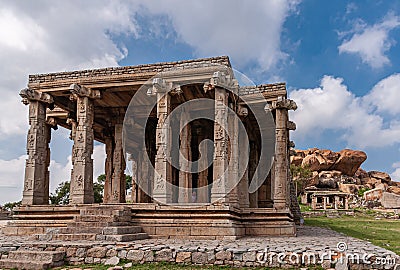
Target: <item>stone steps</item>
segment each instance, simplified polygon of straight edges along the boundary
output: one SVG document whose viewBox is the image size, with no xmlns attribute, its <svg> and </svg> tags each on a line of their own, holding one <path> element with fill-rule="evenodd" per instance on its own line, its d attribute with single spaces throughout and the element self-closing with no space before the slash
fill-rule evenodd
<svg viewBox="0 0 400 270">
<path fill-rule="evenodd" d="M 106 235 L 115 235 L 128 234 L 132 234 L 141 233 L 142 230 L 141 227 L 137 226 L 123 226 L 119 227 L 105 227 L 103 230 L 103 234 Z"/>
<path fill-rule="evenodd" d="M 142 232 L 140 233 L 130 234 L 112 235 L 106 235 L 105 238 L 106 241 L 127 242 L 131 241 L 147 239 L 149 237 L 146 233 L 142 233 Z"/>
<path fill-rule="evenodd" d="M 21 250 L 16 251 L 10 251 L 7 257 L 0 260 L 0 268 L 11 269 L 34 269 L 32 270 L 41 269 L 47 269 L 64 265 L 64 260 L 65 252 L 57 251 L 39 251 Z"/>
<path fill-rule="evenodd" d="M 75 217 L 73 221 L 69 223 L 67 227 L 61 228 L 48 235 L 42 234 L 36 235 L 36 239 L 41 240 L 82 241 L 80 240 L 99 241 L 108 241 L 125 242 L 148 238 L 147 234 L 142 232 L 142 228 L 132 223 L 131 209 L 129 207 L 113 206 L 91 206 L 80 209 L 80 215 Z"/>
<path fill-rule="evenodd" d="M 95 241 L 96 239 L 97 234 L 95 233 L 73 233 L 69 234 L 53 234 L 51 240 L 68 241 L 79 241 L 86 240 Z"/>
<path fill-rule="evenodd" d="M 127 222 L 131 221 L 131 216 L 113 216 L 115 215 L 109 216 L 111 215 L 107 216 L 89 215 L 83 215 L 75 218 L 75 222 Z"/>
</svg>

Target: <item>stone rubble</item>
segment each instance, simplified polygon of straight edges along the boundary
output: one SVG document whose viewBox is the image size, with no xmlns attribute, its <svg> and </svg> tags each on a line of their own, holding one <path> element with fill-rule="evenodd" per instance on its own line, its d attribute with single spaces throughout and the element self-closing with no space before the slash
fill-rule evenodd
<svg viewBox="0 0 400 270">
<path fill-rule="evenodd" d="M 315 254 L 318 258 L 316 264 L 322 265 L 325 270 L 335 266 L 328 261 L 321 259 L 322 254 L 330 251 L 338 253 L 337 247 L 338 243 L 347 243 L 347 254 L 373 254 L 380 257 L 388 257 L 396 259 L 396 263 L 400 264 L 400 256 L 386 249 L 375 246 L 368 242 L 346 236 L 328 229 L 315 227 L 300 226 L 297 237 L 247 237 L 236 240 L 194 240 L 172 239 L 148 239 L 131 242 L 75 241 L 70 242 L 60 241 L 32 241 L 27 238 L 0 235 L 0 253 L 5 257 L 8 252 L 14 250 L 52 250 L 65 252 L 65 258 L 68 263 L 74 265 L 98 263 L 109 265 L 119 264 L 120 260 L 127 260 L 133 263 L 173 262 L 183 264 L 212 265 L 228 265 L 236 267 L 249 266 L 290 267 L 300 267 L 307 266 L 307 264 L 299 264 L 295 261 L 290 261 L 290 255 L 297 254 L 301 256 L 305 254 Z M 345 266 L 341 265 L 340 267 L 350 266 L 350 269 L 370 269 L 370 266 L 355 264 L 344 261 Z M 287 255 L 281 264 L 277 259 L 279 253 Z M 394 269 L 395 265 L 387 265 L 385 269 Z M 122 269 L 121 265 L 110 269 Z"/>
</svg>

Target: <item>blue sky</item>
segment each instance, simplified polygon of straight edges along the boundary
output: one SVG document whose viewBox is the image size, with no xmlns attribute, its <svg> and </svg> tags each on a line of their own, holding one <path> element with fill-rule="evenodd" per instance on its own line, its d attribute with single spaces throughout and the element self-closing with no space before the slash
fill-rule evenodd
<svg viewBox="0 0 400 270">
<path fill-rule="evenodd" d="M 101 0 L 77 1 L 58 1 L 40 0 L 33 2 L 0 0 L 0 90 L 2 97 L 0 104 L 0 203 L 20 199 L 22 189 L 27 121 L 27 108 L 23 106 L 18 95 L 19 90 L 26 86 L 28 74 L 122 65 L 132 65 L 222 55 L 228 55 L 234 67 L 252 79 L 256 84 L 283 81 L 287 82 L 290 97 L 298 103 L 299 109 L 291 115 L 299 128 L 291 135 L 298 148 L 318 147 L 339 150 L 344 148 L 361 149 L 367 153 L 368 159 L 363 165 L 363 169 L 385 171 L 391 174 L 393 179 L 400 181 L 400 74 L 400 1 L 319 1 L 315 0 L 261 1 L 226 0 L 222 1 L 187 1 L 181 0 L 159 1 L 109 1 Z M 69 180 L 71 143 L 66 130 L 53 131 L 51 173 L 51 188 L 55 188 L 60 181 Z M 96 145 L 94 154 L 96 175 L 103 171 L 104 149 L 102 145 Z"/>
</svg>

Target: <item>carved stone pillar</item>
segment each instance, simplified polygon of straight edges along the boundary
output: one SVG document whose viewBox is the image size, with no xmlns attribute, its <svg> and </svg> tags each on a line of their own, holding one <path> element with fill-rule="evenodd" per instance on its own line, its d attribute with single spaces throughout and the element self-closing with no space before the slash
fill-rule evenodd
<svg viewBox="0 0 400 270">
<path fill-rule="evenodd" d="M 239 158 L 239 171 L 242 172 L 244 171 L 242 178 L 239 183 L 238 187 L 239 197 L 239 204 L 241 208 L 247 208 L 250 206 L 249 197 L 249 185 L 248 164 L 249 154 L 250 150 L 249 145 L 248 143 L 244 143 L 248 136 L 243 136 L 246 134 L 239 134 L 239 145 L 240 149 Z"/>
<path fill-rule="evenodd" d="M 123 152 L 122 135 L 122 131 L 123 127 L 122 123 L 115 124 L 114 141 L 114 146 L 112 168 L 113 166 L 112 183 L 112 195 L 111 202 L 116 203 L 124 203 L 126 199 L 125 200 L 126 184 L 126 177 L 124 172 L 126 165 L 125 158 Z"/>
<path fill-rule="evenodd" d="M 131 196 L 130 201 L 133 203 L 137 203 L 137 170 L 138 172 L 137 162 L 133 157 L 133 155 L 129 155 L 128 158 L 128 160 L 131 164 L 131 168 L 132 176 L 131 174 L 132 179 Z"/>
<path fill-rule="evenodd" d="M 171 145 L 170 132 L 170 124 L 166 117 L 170 114 L 171 98 L 168 92 L 167 94 L 164 81 L 157 81 L 155 86 L 157 89 L 157 113 L 158 123 L 156 129 L 156 146 L 155 169 L 153 193 L 153 199 L 161 203 L 169 203 L 172 199 L 171 181 L 172 181 L 172 169 L 167 159 L 170 154 L 167 150 L 167 145 Z"/>
<path fill-rule="evenodd" d="M 25 171 L 24 188 L 23 192 L 22 205 L 34 205 L 49 204 L 49 175 L 48 168 L 50 161 L 50 152 L 49 148 L 50 136 L 50 126 L 46 124 L 46 104 L 50 104 L 53 103 L 53 98 L 47 94 L 28 89 L 25 89 L 20 92 L 24 104 L 29 104 L 29 120 L 30 128 L 27 137 L 27 153 L 28 157 L 26 161 Z"/>
<path fill-rule="evenodd" d="M 251 181 L 253 178 L 257 179 L 256 173 L 256 169 L 258 164 L 258 151 L 257 146 L 255 142 L 250 142 L 250 149 L 249 168 L 249 174 Z M 249 194 L 249 207 L 252 208 L 258 208 L 258 189 L 254 192 Z"/>
<path fill-rule="evenodd" d="M 190 166 L 187 161 L 191 161 L 191 128 L 189 124 L 188 124 L 182 128 L 183 125 L 187 122 L 188 118 L 188 112 L 184 112 L 181 116 L 181 121 L 180 125 L 182 129 L 180 133 L 180 156 L 181 160 L 179 162 L 180 167 L 179 174 L 179 186 L 178 203 L 188 203 L 192 202 L 192 176 L 190 172 Z"/>
<path fill-rule="evenodd" d="M 289 153 L 288 142 L 289 142 L 287 125 L 288 121 L 288 110 L 293 109 L 294 111 L 297 107 L 294 101 L 284 98 L 280 98 L 272 104 L 272 109 L 275 109 L 276 114 L 275 119 L 276 130 L 275 161 L 275 172 L 274 199 L 274 208 L 279 209 L 284 209 L 288 207 L 289 199 L 289 190 L 288 185 L 289 173 Z"/>
<path fill-rule="evenodd" d="M 72 157 L 71 188 L 70 195 L 70 203 L 75 204 L 89 204 L 94 202 L 93 183 L 93 162 L 92 158 L 94 135 L 93 129 L 94 113 L 93 98 L 99 98 L 101 93 L 78 85 L 74 84 L 70 86 L 70 88 L 72 94 L 71 98 L 77 101 L 77 112 L 76 110 L 77 121 L 76 132 L 74 138 L 74 143 Z"/>
<path fill-rule="evenodd" d="M 228 94 L 226 90 L 219 87 L 215 87 L 215 111 L 214 134 L 214 149 L 213 172 L 213 182 L 211 192 L 211 201 L 228 202 L 227 193 L 227 183 L 228 173 L 226 172 L 228 165 L 228 135 L 226 131 L 228 130 L 228 113 L 227 109 L 228 103 Z"/>
<path fill-rule="evenodd" d="M 105 140 L 105 149 L 106 153 L 105 168 L 105 177 L 104 190 L 103 203 L 107 203 L 111 202 L 112 194 L 112 170 L 113 164 L 112 166 L 113 160 L 113 138 L 111 137 L 106 137 Z"/>
<path fill-rule="evenodd" d="M 150 162 L 146 159 L 145 160 L 144 155 L 139 155 L 138 166 L 138 175 L 137 173 L 138 179 L 138 202 L 141 203 L 145 203 L 150 202 L 149 198 L 150 192 L 149 179 L 151 178 L 150 171 L 152 167 L 151 166 Z M 142 152 L 146 153 L 147 149 L 146 147 L 143 147 Z"/>
<path fill-rule="evenodd" d="M 209 201 L 208 177 L 208 168 L 206 168 L 206 169 L 198 173 L 198 187 L 197 202 L 202 203 L 208 203 Z M 201 153 L 202 157 L 202 163 L 198 165 L 202 168 L 203 168 L 207 167 L 208 163 L 208 155 L 210 155 L 207 150 L 206 144 L 201 144 L 200 146 L 200 142 L 204 140 L 206 138 L 204 133 L 204 129 L 202 128 L 200 132 L 201 132 L 198 136 L 199 152 Z"/>
<path fill-rule="evenodd" d="M 230 111 L 228 113 L 228 123 L 227 121 L 228 126 L 229 138 L 228 149 L 229 157 L 228 172 L 229 172 L 227 181 L 229 193 L 228 197 L 230 203 L 239 206 L 239 191 L 238 186 L 240 182 L 238 177 L 239 155 L 238 141 L 239 139 L 238 132 L 239 134 L 239 127 L 238 118 L 234 112 Z"/>
</svg>

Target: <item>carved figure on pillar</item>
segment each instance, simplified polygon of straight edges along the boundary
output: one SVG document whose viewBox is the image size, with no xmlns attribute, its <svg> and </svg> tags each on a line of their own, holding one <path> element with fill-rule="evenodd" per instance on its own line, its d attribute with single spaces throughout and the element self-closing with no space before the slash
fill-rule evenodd
<svg viewBox="0 0 400 270">
<path fill-rule="evenodd" d="M 94 202 L 93 187 L 93 161 L 91 157 L 93 153 L 93 145 L 94 135 L 93 131 L 94 113 L 93 98 L 98 98 L 101 96 L 99 91 L 95 91 L 79 85 L 74 84 L 70 86 L 71 95 L 71 99 L 76 101 L 77 106 L 76 113 L 76 120 L 77 124 L 74 139 L 72 165 L 70 199 L 70 203 L 75 204 L 88 204 Z"/>
<path fill-rule="evenodd" d="M 25 105 L 29 104 L 29 123 L 30 127 L 27 136 L 27 153 L 28 157 L 26 161 L 25 172 L 24 186 L 22 202 L 23 205 L 34 205 L 49 204 L 49 173 L 48 169 L 50 161 L 50 151 L 49 146 L 51 130 L 50 129 L 50 125 L 46 124 L 46 107 L 53 104 L 53 99 L 49 94 L 43 93 L 29 89 L 21 90 L 20 95 L 23 99 L 22 101 Z"/>
</svg>

